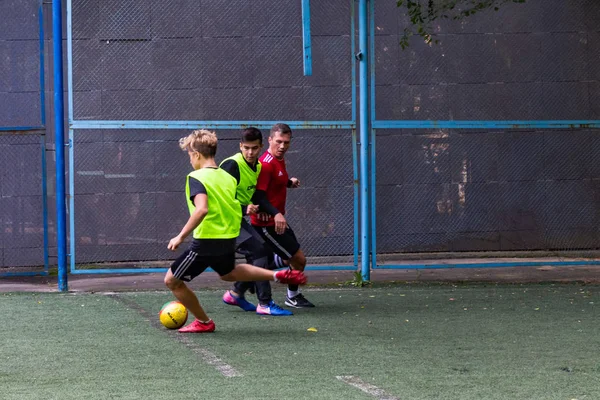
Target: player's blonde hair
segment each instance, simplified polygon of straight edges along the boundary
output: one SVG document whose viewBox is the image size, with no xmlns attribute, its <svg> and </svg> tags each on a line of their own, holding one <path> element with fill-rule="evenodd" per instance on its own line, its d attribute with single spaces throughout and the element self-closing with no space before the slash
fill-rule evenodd
<svg viewBox="0 0 600 400">
<path fill-rule="evenodd" d="M 203 129 L 195 130 L 187 136 L 179 139 L 179 145 L 182 150 L 187 151 L 193 151 L 199 153 L 206 158 L 215 156 L 216 154 L 218 141 L 215 132 Z"/>
</svg>

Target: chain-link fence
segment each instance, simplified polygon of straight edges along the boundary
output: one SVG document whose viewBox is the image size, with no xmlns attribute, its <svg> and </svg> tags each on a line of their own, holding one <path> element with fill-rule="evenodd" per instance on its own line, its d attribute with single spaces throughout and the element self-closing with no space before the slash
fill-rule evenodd
<svg viewBox="0 0 600 400">
<path fill-rule="evenodd" d="M 0 3 L 0 10 L 3 16 L 3 22 L 0 26 L 0 88 L 0 127 L 21 130 L 34 127 L 41 128 L 43 124 L 43 52 L 44 48 L 42 4 L 40 0 L 5 0 Z"/>
<path fill-rule="evenodd" d="M 26 271 L 35 271 L 48 270 L 47 247 L 49 233 L 47 222 L 45 191 L 43 184 L 45 179 L 44 174 L 45 162 L 41 155 L 44 150 L 43 136 L 18 134 L 0 134 L 0 275 L 4 275 Z"/>
<path fill-rule="evenodd" d="M 355 125 L 354 32 L 354 1 L 311 2 L 312 76 L 303 76 L 302 2 L 293 0 L 183 2 L 73 0 L 70 58 L 73 133 L 73 197 L 71 236 L 76 263 L 161 260 L 172 257 L 163 247 L 187 217 L 181 198 L 183 179 L 189 168 L 175 141 L 189 131 L 162 128 L 172 126 L 240 126 L 267 121 L 295 121 L 293 149 L 288 155 L 289 171 L 303 180 L 303 189 L 289 193 L 289 219 L 310 256 L 331 260 L 339 255 L 346 263 L 356 251 L 356 141 L 351 130 Z M 595 2 L 528 1 L 524 4 L 504 4 L 498 12 L 483 12 L 460 21 L 442 20 L 433 27 L 438 44 L 426 43 L 415 35 L 406 51 L 400 48 L 401 35 L 409 23 L 394 1 L 374 0 L 371 24 L 372 84 L 371 119 L 376 129 L 376 241 L 378 254 L 447 253 L 453 258 L 466 252 L 594 250 L 597 246 L 597 131 L 590 129 L 549 129 L 545 123 L 557 120 L 587 121 L 598 118 L 598 68 L 595 61 L 600 54 L 600 36 L 594 24 L 600 12 Z M 221 158 L 237 151 L 237 131 L 219 130 Z M 435 127 L 437 122 L 469 121 L 468 128 Z M 498 122 L 513 123 L 520 129 L 498 128 Z M 324 129 L 302 130 L 316 121 Z M 141 122 L 146 130 L 128 129 Z"/>
<path fill-rule="evenodd" d="M 417 35 L 411 39 L 409 48 L 402 50 L 399 44 L 407 20 L 392 2 L 376 1 L 374 17 L 374 97 L 373 118 L 376 122 L 377 164 L 377 253 L 394 254 L 401 260 L 409 253 L 446 253 L 445 257 L 454 258 L 465 252 L 495 251 L 514 256 L 519 251 L 539 251 L 533 254 L 553 254 L 565 250 L 579 250 L 574 255 L 594 254 L 580 251 L 600 249 L 598 204 L 600 171 L 598 167 L 600 136 L 596 129 L 543 129 L 544 120 L 600 120 L 598 103 L 600 70 L 596 61 L 600 55 L 600 37 L 597 26 L 600 7 L 593 1 L 571 2 L 530 0 L 523 4 L 506 4 L 497 12 L 491 10 L 457 21 L 442 19 L 432 27 L 438 44 L 427 43 Z M 471 129 L 430 129 L 437 121 L 469 120 Z M 525 129 L 494 129 L 496 123 L 515 120 L 515 125 L 532 126 Z M 387 125 L 405 129 L 384 129 Z"/>
<path fill-rule="evenodd" d="M 48 273 L 48 238 L 51 233 L 48 227 L 46 205 L 45 153 L 44 62 L 43 7 L 41 0 L 16 1 L 9 0 L 0 2 L 0 12 L 3 16 L 3 21 L 0 25 L 0 276 Z"/>
<path fill-rule="evenodd" d="M 377 135 L 378 149 L 377 213 L 378 251 L 384 253 L 495 251 L 599 249 L 597 200 L 600 193 L 600 175 L 598 146 L 600 142 L 600 135 L 592 131 L 501 131 L 471 132 L 448 130 L 401 132 L 397 130 L 379 130 Z"/>
<path fill-rule="evenodd" d="M 354 125 L 354 65 L 353 46 L 354 6 L 352 1 L 310 2 L 312 74 L 306 77 L 303 72 L 303 18 L 300 0 L 221 1 L 187 1 L 175 3 L 136 0 L 95 2 L 88 0 L 72 1 L 71 61 L 73 138 L 71 175 L 74 198 L 71 213 L 72 268 L 77 262 L 79 272 L 88 264 L 125 262 L 129 265 L 153 266 L 149 261 L 171 259 L 175 256 L 165 248 L 168 240 L 178 233 L 187 220 L 187 211 L 184 201 L 184 178 L 191 167 L 176 141 L 190 130 L 160 129 L 179 123 L 200 127 L 226 123 L 230 126 L 255 125 L 254 121 L 295 121 L 292 148 L 286 157 L 289 173 L 302 179 L 302 187 L 289 192 L 287 208 L 290 223 L 314 262 L 351 262 L 355 256 L 355 170 L 356 138 L 351 129 Z M 219 130 L 218 161 L 239 151 L 239 130 Z M 108 121 L 118 121 L 122 129 L 92 129 Z M 149 129 L 126 129 L 142 121 Z M 262 122 L 265 146 L 269 128 Z M 302 129 L 312 125 L 320 129 Z"/>
<path fill-rule="evenodd" d="M 418 36 L 412 37 L 409 48 L 403 50 L 399 45 L 402 28 L 409 25 L 393 2 L 375 1 L 375 51 L 376 120 L 474 120 L 478 121 L 499 120 L 579 120 L 596 119 L 600 114 L 598 102 L 600 67 L 597 61 L 600 53 L 600 34 L 597 27 L 600 6 L 594 0 L 569 3 L 558 0 L 546 1 L 529 0 L 524 4 L 505 4 L 498 13 L 491 10 L 458 21 L 444 20 L 433 27 L 437 44 L 427 44 Z"/>
<path fill-rule="evenodd" d="M 75 0 L 72 6 L 72 36 L 73 120 L 183 120 L 225 121 L 260 120 L 350 120 L 352 115 L 351 34 L 351 2 L 347 0 L 324 3 L 315 1 L 311 6 L 312 60 L 314 66 L 312 76 L 303 76 L 303 51 L 301 2 L 296 0 L 218 1 L 185 1 L 176 3 L 153 0 L 109 0 L 105 1 Z"/>
<path fill-rule="evenodd" d="M 186 222 L 188 215 L 184 192 L 186 176 L 190 169 L 188 157 L 178 147 L 178 139 L 190 132 L 175 130 L 81 130 L 76 133 L 73 148 L 75 156 L 74 197 L 74 223 L 75 257 L 79 264 L 149 261 L 172 259 L 175 255 L 166 248 L 169 239 L 175 236 Z M 350 131 L 319 131 L 306 130 L 295 132 L 292 147 L 286 156 L 289 174 L 301 178 L 302 188 L 290 190 L 287 208 L 290 222 L 305 248 L 310 249 L 310 255 L 320 262 L 331 259 L 327 256 L 344 256 L 347 263 L 353 253 L 353 195 L 352 136 Z M 217 162 L 239 151 L 239 132 L 219 130 L 219 144 Z M 165 267 L 164 262 L 155 265 Z"/>
<path fill-rule="evenodd" d="M 354 210 L 353 197 L 355 186 L 353 176 L 353 143 L 352 132 L 347 130 L 329 130 L 323 131 L 303 130 L 296 133 L 292 143 L 294 147 L 288 153 L 286 160 L 289 173 L 301 179 L 301 188 L 292 190 L 288 194 L 287 210 L 290 222 L 308 256 L 310 261 L 329 262 L 334 261 L 343 262 L 347 265 L 353 261 L 351 257 L 354 253 Z"/>
</svg>

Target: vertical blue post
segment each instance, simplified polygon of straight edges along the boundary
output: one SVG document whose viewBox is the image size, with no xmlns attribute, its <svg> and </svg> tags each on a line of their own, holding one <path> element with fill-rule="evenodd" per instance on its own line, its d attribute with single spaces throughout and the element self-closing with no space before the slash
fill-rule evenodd
<svg viewBox="0 0 600 400">
<path fill-rule="evenodd" d="M 69 198 L 69 224 L 70 228 L 69 232 L 70 244 L 69 252 L 70 268 L 71 273 L 74 273 L 76 269 L 76 251 L 75 228 L 75 208 L 74 199 L 75 195 L 74 182 L 74 150 L 74 130 L 69 128 L 69 137 L 68 141 L 69 145 Z M 70 88 L 72 83 L 70 74 L 69 79 Z M 72 108 L 70 104 L 69 114 L 72 112 Z M 72 120 L 70 116 L 68 120 Z"/>
<path fill-rule="evenodd" d="M 353 240 L 354 244 L 353 259 L 353 265 L 358 268 L 360 235 L 359 223 L 359 176 L 358 155 L 356 129 L 352 128 L 352 146 L 353 168 Z M 353 91 L 357 87 L 353 84 Z"/>
<path fill-rule="evenodd" d="M 58 287 L 59 291 L 68 291 L 67 274 L 66 251 L 66 212 L 65 189 L 65 154 L 64 131 L 64 114 L 63 81 L 62 42 L 62 0 L 53 0 L 52 5 L 53 37 L 53 74 L 54 78 L 53 93 L 54 97 L 55 137 L 56 173 L 56 215 L 57 237 L 58 275 Z"/>
<path fill-rule="evenodd" d="M 368 30 L 368 23 L 367 0 L 359 0 L 358 20 L 359 32 L 359 51 L 357 55 L 359 62 L 359 121 L 360 141 L 361 145 L 360 150 L 360 167 L 361 171 L 360 176 L 361 238 L 361 268 L 363 280 L 370 280 L 369 215 L 369 168 L 368 159 L 369 125 L 368 102 Z"/>
<path fill-rule="evenodd" d="M 48 231 L 49 227 L 48 220 L 47 191 L 47 174 L 46 167 L 47 169 L 46 154 L 46 135 L 40 135 L 41 152 L 42 191 L 43 237 L 43 242 L 44 272 L 46 275 L 49 271 L 49 238 Z"/>
<path fill-rule="evenodd" d="M 40 101 L 41 121 L 41 125 L 46 129 L 45 100 L 45 72 L 44 74 L 45 59 L 44 55 L 45 49 L 44 42 L 45 38 L 44 25 L 43 0 L 40 0 L 39 3 L 38 19 L 39 27 L 39 34 L 40 68 Z"/>
<path fill-rule="evenodd" d="M 67 50 L 68 108 L 69 134 L 68 138 L 69 158 L 69 221 L 70 247 L 69 256 L 71 273 L 75 273 L 76 269 L 75 237 L 74 193 L 74 169 L 75 164 L 74 159 L 74 131 L 71 126 L 74 117 L 73 110 L 73 58 L 72 35 L 72 0 L 67 0 Z"/>
<path fill-rule="evenodd" d="M 48 185 L 47 172 L 46 149 L 46 134 L 40 136 L 41 141 L 42 185 L 42 202 L 43 224 L 43 242 L 44 271 L 47 275 L 49 271 L 49 234 L 47 194 Z M 38 16 L 39 30 L 40 73 L 40 97 L 41 125 L 46 129 L 45 100 L 45 74 L 44 70 L 45 62 L 44 51 L 45 53 L 44 39 L 45 41 L 44 25 L 43 0 L 39 0 Z"/>
<path fill-rule="evenodd" d="M 354 267 L 358 267 L 359 251 L 359 240 L 360 234 L 359 223 L 359 171 L 356 129 L 352 128 L 352 135 L 353 172 L 353 237 L 354 241 L 353 262 Z M 351 20 L 350 28 L 351 48 L 351 52 L 352 82 L 351 86 L 352 90 L 352 123 L 356 126 L 357 115 L 356 98 L 356 60 L 355 53 L 356 49 L 355 36 L 355 4 L 354 0 L 350 0 Z"/>
<path fill-rule="evenodd" d="M 370 130 L 370 166 L 371 170 L 370 183 L 370 204 L 371 212 L 370 216 L 371 232 L 370 241 L 371 239 L 371 268 L 374 269 L 377 267 L 377 228 L 376 219 L 377 217 L 376 206 L 376 131 L 374 128 Z M 376 74 L 375 63 L 375 0 L 370 0 L 369 7 L 369 27 L 370 39 L 369 43 L 371 52 L 369 53 L 370 83 L 370 122 L 375 121 L 376 117 L 375 89 L 376 91 L 375 78 Z"/>
<path fill-rule="evenodd" d="M 302 16 L 303 38 L 303 51 L 304 73 L 305 76 L 309 76 L 312 75 L 312 51 L 311 44 L 310 21 L 310 0 L 302 0 Z"/>
</svg>

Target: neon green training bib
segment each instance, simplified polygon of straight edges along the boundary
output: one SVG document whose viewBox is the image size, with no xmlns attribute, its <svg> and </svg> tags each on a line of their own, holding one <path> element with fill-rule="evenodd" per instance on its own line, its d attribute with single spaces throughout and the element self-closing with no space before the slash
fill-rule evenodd
<svg viewBox="0 0 600 400">
<path fill-rule="evenodd" d="M 193 230 L 193 239 L 224 239 L 235 238 L 239 235 L 242 215 L 240 202 L 236 198 L 236 179 L 225 171 L 219 168 L 202 168 L 188 174 L 186 181 L 186 195 L 187 203 L 190 214 L 194 212 L 195 206 L 190 199 L 190 178 L 196 179 L 202 183 L 206 190 L 208 201 L 208 213 L 200 224 Z"/>
<path fill-rule="evenodd" d="M 257 162 L 256 171 L 253 171 L 252 169 L 245 160 L 241 152 L 224 160 L 221 164 L 228 160 L 234 160 L 238 165 L 240 176 L 240 181 L 237 187 L 237 198 L 241 204 L 246 206 L 251 204 L 251 199 L 255 191 L 258 178 L 262 166 L 260 162 Z"/>
</svg>

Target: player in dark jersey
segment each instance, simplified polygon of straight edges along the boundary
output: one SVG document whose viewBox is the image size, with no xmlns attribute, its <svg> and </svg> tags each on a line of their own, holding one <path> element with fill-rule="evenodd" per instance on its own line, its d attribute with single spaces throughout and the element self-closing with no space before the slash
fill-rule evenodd
<svg viewBox="0 0 600 400">
<path fill-rule="evenodd" d="M 242 131 L 240 143 L 240 152 L 226 159 L 219 166 L 237 180 L 237 199 L 241 203 L 243 215 L 251 215 L 256 208 L 274 216 L 280 212 L 267 201 L 265 192 L 255 190 L 258 177 L 262 166 L 258 160 L 263 144 L 262 132 L 256 128 L 250 127 Z M 256 311 L 258 315 L 289 316 L 293 313 L 282 308 L 273 301 L 271 287 L 269 281 L 259 281 L 255 282 L 236 282 L 231 290 L 227 290 L 223 296 L 223 301 L 227 304 L 237 306 L 246 311 Z M 269 247 L 265 245 L 263 240 L 246 219 L 242 218 L 240 233 L 236 241 L 237 252 L 245 256 L 248 264 L 268 269 L 272 269 L 273 254 Z M 257 307 L 245 299 L 245 292 L 255 286 L 259 303 Z"/>
<path fill-rule="evenodd" d="M 276 255 L 275 259 L 279 267 L 283 267 L 285 262 L 291 269 L 303 271 L 306 265 L 306 258 L 293 231 L 289 226 L 285 218 L 285 207 L 288 188 L 296 188 L 300 186 L 300 182 L 297 178 L 288 176 L 284 157 L 291 144 L 292 132 L 289 126 L 279 122 L 271 128 L 269 139 L 269 149 L 259 158 L 262 168 L 257 183 L 256 190 L 266 192 L 268 202 L 274 206 L 280 212 L 273 216 L 262 213 L 251 216 L 251 222 L 256 231 L 260 234 Z M 288 285 L 288 289 L 285 304 L 290 307 L 299 308 L 315 307 L 312 303 L 306 299 L 300 291 L 298 285 Z"/>
</svg>

